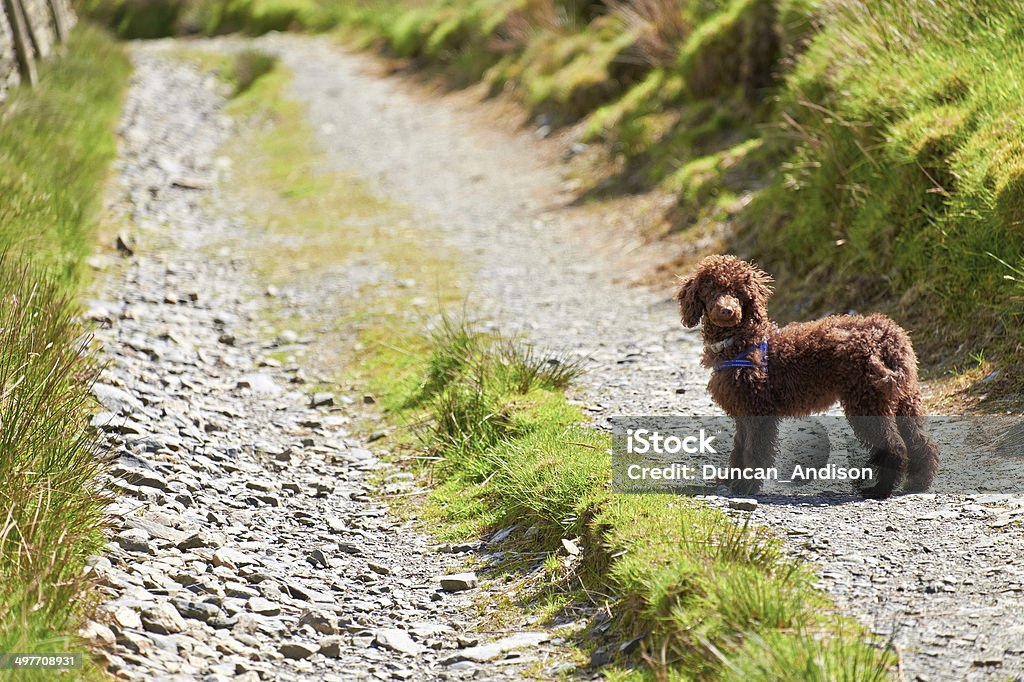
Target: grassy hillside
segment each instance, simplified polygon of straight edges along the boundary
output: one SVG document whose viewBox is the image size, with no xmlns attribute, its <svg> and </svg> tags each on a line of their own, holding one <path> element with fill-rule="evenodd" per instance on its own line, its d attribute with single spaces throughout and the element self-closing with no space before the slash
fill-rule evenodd
<svg viewBox="0 0 1024 682">
<path fill-rule="evenodd" d="M 0 524 L 0 652 L 54 653 L 83 651 L 74 636 L 87 601 L 88 580 L 83 573 L 86 558 L 103 547 L 100 527 L 105 499 L 93 480 L 101 464 L 87 427 L 91 403 L 87 387 L 93 373 L 73 301 L 81 263 L 92 247 L 96 212 L 107 167 L 115 152 L 113 132 L 130 68 L 120 49 L 104 33 L 83 24 L 74 31 L 67 52 L 42 66 L 38 88 L 17 88 L 0 108 L 0 287 L 0 515 L 5 521 Z M 85 675 L 99 675 L 89 666 Z"/>
<path fill-rule="evenodd" d="M 673 230 L 758 259 L 782 280 L 775 312 L 792 317 L 848 310 L 883 309 L 910 326 L 923 349 L 922 361 L 933 368 L 987 351 L 1009 367 L 1021 345 L 1020 303 L 1024 288 L 1024 183 L 1024 133 L 1018 113 L 1024 101 L 1021 76 L 1014 67 L 1024 48 L 1024 24 L 1017 3 L 1006 0 L 963 0 L 953 3 L 922 3 L 904 0 L 661 0 L 570 2 L 563 0 L 444 0 L 423 4 L 377 2 L 355 6 L 343 15 L 350 37 L 421 65 L 440 65 L 455 85 L 484 80 L 496 91 L 510 92 L 554 125 L 576 123 L 583 141 L 604 143 L 616 165 L 615 176 L 593 183 L 588 199 L 660 186 L 678 198 L 668 216 Z"/>
<path fill-rule="evenodd" d="M 754 234 L 758 250 L 799 273 L 808 273 L 813 283 L 854 284 L 843 296 L 835 286 L 826 293 L 846 306 L 881 300 L 913 320 L 920 334 L 934 336 L 948 347 L 966 339 L 978 344 L 1002 338 L 1010 351 L 1022 340 L 1019 322 L 1024 215 L 1024 129 L 1017 113 L 1024 101 L 1024 81 L 1013 65 L 1024 53 L 1024 26 L 1017 3 L 994 0 L 953 3 L 929 10 L 921 3 L 886 2 L 839 5 L 785 81 L 778 110 L 794 142 L 769 190 L 752 206 L 746 219 L 766 221 Z"/>
</svg>

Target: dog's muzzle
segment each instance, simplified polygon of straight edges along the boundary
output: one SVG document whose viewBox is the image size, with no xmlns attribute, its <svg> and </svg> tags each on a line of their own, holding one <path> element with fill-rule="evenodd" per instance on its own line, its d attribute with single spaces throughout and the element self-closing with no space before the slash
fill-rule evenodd
<svg viewBox="0 0 1024 682">
<path fill-rule="evenodd" d="M 732 296 L 720 296 L 707 307 L 707 315 L 711 322 L 719 327 L 728 328 L 738 326 L 742 320 L 742 309 L 739 300 Z"/>
</svg>

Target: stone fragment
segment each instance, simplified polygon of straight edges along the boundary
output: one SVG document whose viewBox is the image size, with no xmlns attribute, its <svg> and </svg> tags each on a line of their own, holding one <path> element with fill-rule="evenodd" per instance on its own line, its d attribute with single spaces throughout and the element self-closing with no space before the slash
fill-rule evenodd
<svg viewBox="0 0 1024 682">
<path fill-rule="evenodd" d="M 278 651 L 286 658 L 294 660 L 299 660 L 307 658 L 319 652 L 320 646 L 315 644 L 299 641 L 285 641 L 279 647 Z"/>
<path fill-rule="evenodd" d="M 470 572 L 447 575 L 439 577 L 440 587 L 447 592 L 454 592 L 466 590 L 476 587 L 478 583 L 478 579 L 475 573 Z"/>
<path fill-rule="evenodd" d="M 108 627 L 100 623 L 89 621 L 79 631 L 79 636 L 86 641 L 98 647 L 112 647 L 116 643 L 116 639 L 112 630 Z"/>
<path fill-rule="evenodd" d="M 140 614 L 143 627 L 148 631 L 160 634 L 173 634 L 181 632 L 187 628 L 187 624 L 175 608 L 170 603 L 164 602 L 145 609 Z"/>
<path fill-rule="evenodd" d="M 423 652 L 423 646 L 412 640 L 408 633 L 403 630 L 395 628 L 376 629 L 375 633 L 374 642 L 377 647 L 390 650 L 407 655 L 417 655 Z"/>
<path fill-rule="evenodd" d="M 260 615 L 275 616 L 281 614 L 281 606 L 278 604 L 262 597 L 255 596 L 249 599 L 247 603 L 249 610 Z"/>
<path fill-rule="evenodd" d="M 387 566 L 381 563 L 373 561 L 368 561 L 367 564 L 371 571 L 378 574 L 387 576 L 391 574 L 391 569 Z"/>
<path fill-rule="evenodd" d="M 118 533 L 114 539 L 117 544 L 127 551 L 136 553 L 147 554 L 153 554 L 153 548 L 151 544 L 150 536 L 146 531 L 139 528 L 129 528 Z"/>
<path fill-rule="evenodd" d="M 444 660 L 445 665 L 462 661 L 484 662 L 494 660 L 513 650 L 536 646 L 550 638 L 548 634 L 540 632 L 521 632 L 484 645 L 480 645 L 464 649 Z"/>
<path fill-rule="evenodd" d="M 316 392 L 311 397 L 310 405 L 312 408 L 325 407 L 333 406 L 335 398 L 333 394 L 326 392 Z"/>
<path fill-rule="evenodd" d="M 112 413 L 125 415 L 142 410 L 143 406 L 139 400 L 123 389 L 105 383 L 94 383 L 91 389 L 92 394 L 102 406 Z"/>
<path fill-rule="evenodd" d="M 320 640 L 319 653 L 330 658 L 340 658 L 344 649 L 344 638 L 337 636 L 329 636 Z"/>
</svg>

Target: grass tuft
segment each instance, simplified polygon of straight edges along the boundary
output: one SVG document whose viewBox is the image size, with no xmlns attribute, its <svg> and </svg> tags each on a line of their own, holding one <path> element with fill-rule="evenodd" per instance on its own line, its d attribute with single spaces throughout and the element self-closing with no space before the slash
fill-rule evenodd
<svg viewBox="0 0 1024 682">
<path fill-rule="evenodd" d="M 234 95 L 237 96 L 248 91 L 259 78 L 273 71 L 277 63 L 277 56 L 258 50 L 248 49 L 240 52 L 235 56 L 229 78 L 234 87 Z"/>
<path fill-rule="evenodd" d="M 9 253 L 0 257 L 0 430 L 0 550 L 0 650 L 7 652 L 48 653 L 80 650 L 73 635 L 82 612 L 81 596 L 91 584 L 83 570 L 86 557 L 100 551 L 104 541 L 99 530 L 107 497 L 95 481 L 102 464 L 87 423 L 92 406 L 87 388 L 95 369 L 88 356 L 81 326 L 74 319 L 76 311 L 59 281 L 23 262 L 18 264 Z"/>
</svg>

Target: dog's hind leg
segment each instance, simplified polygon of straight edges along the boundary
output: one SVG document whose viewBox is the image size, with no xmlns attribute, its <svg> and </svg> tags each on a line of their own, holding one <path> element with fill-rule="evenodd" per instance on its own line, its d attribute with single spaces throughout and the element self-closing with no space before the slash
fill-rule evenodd
<svg viewBox="0 0 1024 682">
<path fill-rule="evenodd" d="M 751 439 L 751 446 L 748 451 L 748 456 L 743 466 L 753 468 L 767 468 L 773 466 L 776 458 L 777 442 L 779 427 L 779 418 L 767 416 L 750 417 Z"/>
<path fill-rule="evenodd" d="M 939 464 L 939 449 L 932 439 L 928 437 L 924 430 L 925 420 L 921 414 L 920 399 L 916 398 L 902 400 L 898 409 L 899 414 L 896 418 L 897 427 L 906 445 L 908 455 L 907 478 L 903 488 L 909 492 L 923 492 L 929 488 L 937 472 Z"/>
<path fill-rule="evenodd" d="M 862 488 L 860 492 L 866 498 L 880 499 L 890 496 L 906 472 L 908 455 L 907 448 L 897 426 L 895 418 L 887 416 L 847 416 L 850 424 L 858 438 L 872 449 L 869 464 L 875 468 L 875 485 L 868 488 Z"/>
</svg>

